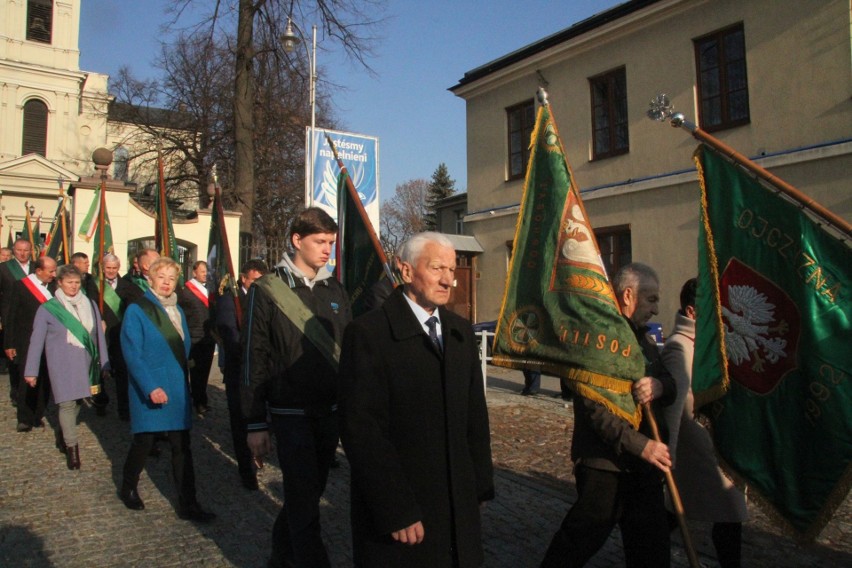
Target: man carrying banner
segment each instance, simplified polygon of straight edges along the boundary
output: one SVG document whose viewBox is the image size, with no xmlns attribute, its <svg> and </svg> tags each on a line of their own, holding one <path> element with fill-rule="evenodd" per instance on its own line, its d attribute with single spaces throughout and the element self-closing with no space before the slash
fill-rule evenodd
<svg viewBox="0 0 852 568">
<path fill-rule="evenodd" d="M 663 497 L 663 473 L 672 466 L 667 445 L 652 438 L 648 417 L 643 415 L 638 430 L 599 403 L 578 395 L 574 400 L 575 422 L 571 453 L 575 466 L 578 498 L 553 538 L 541 566 L 547 568 L 583 566 L 602 546 L 616 524 L 620 526 L 627 566 L 670 566 L 670 532 Z M 658 406 L 672 404 L 676 391 L 674 381 L 662 365 L 655 343 L 647 337 L 645 325 L 658 311 L 659 280 L 652 268 L 639 263 L 632 263 L 619 270 L 613 284 L 618 303 L 641 347 L 646 361 L 645 376 L 635 382 L 632 389 L 633 397 L 638 404 L 651 403 L 656 415 L 660 415 Z M 665 423 L 658 421 L 662 430 Z"/>
<path fill-rule="evenodd" d="M 290 227 L 290 240 L 294 253 L 276 266 L 276 273 L 260 277 L 250 289 L 245 324 L 242 405 L 248 431 L 247 442 L 254 457 L 261 458 L 271 450 L 270 428 L 275 435 L 279 461 L 283 476 L 284 503 L 273 527 L 272 553 L 269 566 L 295 566 L 299 568 L 319 568 L 331 566 L 321 537 L 319 504 L 338 443 L 337 391 L 340 344 L 344 328 L 351 318 L 350 304 L 345 290 L 326 268 L 337 234 L 337 223 L 321 209 L 312 206 L 298 214 Z M 267 414 L 271 415 L 271 424 L 267 422 Z"/>
</svg>

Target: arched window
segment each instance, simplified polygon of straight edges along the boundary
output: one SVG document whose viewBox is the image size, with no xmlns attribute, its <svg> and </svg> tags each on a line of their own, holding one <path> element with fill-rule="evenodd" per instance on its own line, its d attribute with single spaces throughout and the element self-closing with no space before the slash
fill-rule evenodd
<svg viewBox="0 0 852 568">
<path fill-rule="evenodd" d="M 113 167 L 114 165 L 113 178 L 116 180 L 127 182 L 129 174 L 129 151 L 121 145 L 114 150 Z"/>
<path fill-rule="evenodd" d="M 50 44 L 52 40 L 52 27 L 53 5 L 52 0 L 28 0 L 27 5 L 27 23 L 26 40 L 33 41 Z"/>
<path fill-rule="evenodd" d="M 46 156 L 48 112 L 48 107 L 43 101 L 36 99 L 31 99 L 24 104 L 23 111 L 23 128 L 22 155 L 34 153 Z"/>
</svg>

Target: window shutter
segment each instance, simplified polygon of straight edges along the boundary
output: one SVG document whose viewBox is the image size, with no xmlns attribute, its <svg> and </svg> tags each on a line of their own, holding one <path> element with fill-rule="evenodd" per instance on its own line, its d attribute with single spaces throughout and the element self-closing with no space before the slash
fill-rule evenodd
<svg viewBox="0 0 852 568">
<path fill-rule="evenodd" d="M 23 117 L 23 132 L 22 155 L 34 153 L 46 156 L 46 149 L 48 110 L 47 105 L 43 102 L 39 100 L 31 100 L 24 104 Z"/>
</svg>

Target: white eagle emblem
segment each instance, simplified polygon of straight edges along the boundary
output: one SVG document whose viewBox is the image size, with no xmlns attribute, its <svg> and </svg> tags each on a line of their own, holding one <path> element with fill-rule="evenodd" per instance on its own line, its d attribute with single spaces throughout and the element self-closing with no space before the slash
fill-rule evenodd
<svg viewBox="0 0 852 568">
<path fill-rule="evenodd" d="M 774 364 L 786 356 L 787 340 L 780 337 L 772 337 L 772 334 L 785 334 L 788 329 L 787 321 L 781 320 L 776 326 L 769 325 L 775 322 L 774 314 L 776 306 L 768 301 L 766 296 L 751 286 L 743 285 L 730 285 L 728 289 L 728 306 L 721 307 L 725 321 L 725 343 L 728 359 L 733 365 L 738 365 L 745 361 L 754 361 L 750 369 L 756 372 L 763 372 L 765 359 Z"/>
</svg>

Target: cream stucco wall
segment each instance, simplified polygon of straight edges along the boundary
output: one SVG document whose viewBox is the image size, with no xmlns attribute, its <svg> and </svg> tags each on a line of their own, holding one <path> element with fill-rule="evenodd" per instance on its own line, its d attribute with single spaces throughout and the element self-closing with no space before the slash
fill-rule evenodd
<svg viewBox="0 0 852 568">
<path fill-rule="evenodd" d="M 852 215 L 852 197 L 847 176 L 852 169 L 852 63 L 850 47 L 850 6 L 847 0 L 812 0 L 804 11 L 800 3 L 765 0 L 664 0 L 457 88 L 453 91 L 467 101 L 468 211 L 466 225 L 487 251 L 479 258 L 477 288 L 479 320 L 496 319 L 502 298 L 508 252 L 504 242 L 512 237 L 524 182 L 506 181 L 507 141 L 505 109 L 535 96 L 540 74 L 547 80 L 550 103 L 578 185 L 587 190 L 582 196 L 594 227 L 630 225 L 633 259 L 655 265 L 661 276 L 664 293 L 659 321 L 670 328 L 681 282 L 695 273 L 698 212 L 697 189 L 691 154 L 698 143 L 684 132 L 645 119 L 649 99 L 660 90 L 669 94 L 676 108 L 694 120 L 696 113 L 693 39 L 742 21 L 745 31 L 751 124 L 717 133 L 718 137 L 745 155 L 761 157 L 758 162 L 847 219 Z M 591 114 L 588 78 L 624 65 L 627 79 L 630 150 L 629 154 L 591 162 Z"/>
</svg>

